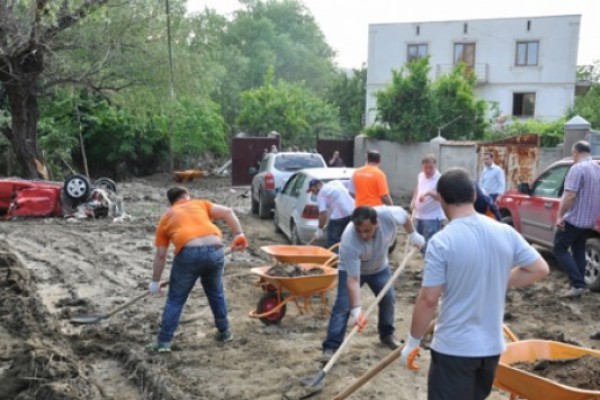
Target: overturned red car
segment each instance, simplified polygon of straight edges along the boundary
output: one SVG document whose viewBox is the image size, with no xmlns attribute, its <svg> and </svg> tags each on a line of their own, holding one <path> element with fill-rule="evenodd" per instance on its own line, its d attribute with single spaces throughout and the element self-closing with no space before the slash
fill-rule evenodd
<svg viewBox="0 0 600 400">
<path fill-rule="evenodd" d="M 37 180 L 27 180 L 16 178 L 8 178 L 0 179 L 0 215 L 6 218 L 15 217 L 56 217 L 65 215 L 67 210 L 72 210 L 89 199 L 95 188 L 106 189 L 116 193 L 116 183 L 109 178 L 101 178 L 95 181 L 93 187 L 87 177 L 75 174 L 69 177 L 63 182 L 57 182 Z"/>
</svg>

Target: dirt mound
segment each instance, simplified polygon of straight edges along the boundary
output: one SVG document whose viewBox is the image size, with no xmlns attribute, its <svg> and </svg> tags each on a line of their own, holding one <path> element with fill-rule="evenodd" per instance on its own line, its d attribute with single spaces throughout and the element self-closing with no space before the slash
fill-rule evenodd
<svg viewBox="0 0 600 400">
<path fill-rule="evenodd" d="M 271 276 L 278 277 L 295 277 L 304 276 L 319 275 L 323 275 L 324 273 L 323 269 L 317 267 L 308 269 L 295 264 L 277 264 L 267 270 L 266 274 Z"/>
<path fill-rule="evenodd" d="M 600 371 L 600 357 L 585 356 L 580 358 L 568 360 L 541 360 L 535 363 L 514 363 L 512 367 L 543 377 L 564 385 L 586 390 L 600 391 L 600 374 L 597 372 Z"/>
</svg>

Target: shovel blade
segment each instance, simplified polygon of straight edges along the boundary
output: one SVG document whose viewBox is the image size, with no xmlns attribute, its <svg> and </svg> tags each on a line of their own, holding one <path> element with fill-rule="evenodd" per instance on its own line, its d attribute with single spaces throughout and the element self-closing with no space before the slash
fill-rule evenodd
<svg viewBox="0 0 600 400">
<path fill-rule="evenodd" d="M 316 377 L 312 378 L 306 378 L 301 380 L 300 385 L 295 385 L 286 392 L 283 397 L 286 400 L 300 400 L 309 398 L 317 393 L 322 390 L 323 386 L 323 380 L 326 374 L 321 370 Z"/>
<path fill-rule="evenodd" d="M 75 325 L 79 325 L 92 324 L 100 322 L 105 317 L 101 315 L 81 315 L 83 316 L 78 316 L 70 318 L 70 322 Z"/>
</svg>

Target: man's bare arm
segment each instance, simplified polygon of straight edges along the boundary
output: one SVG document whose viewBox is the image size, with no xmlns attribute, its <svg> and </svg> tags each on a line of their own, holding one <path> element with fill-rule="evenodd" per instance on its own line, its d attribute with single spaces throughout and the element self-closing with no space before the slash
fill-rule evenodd
<svg viewBox="0 0 600 400">
<path fill-rule="evenodd" d="M 541 256 L 533 263 L 527 266 L 514 268 L 511 272 L 508 284 L 509 288 L 521 288 L 529 285 L 549 274 L 549 268 L 547 263 Z"/>
<path fill-rule="evenodd" d="M 410 334 L 413 338 L 422 338 L 428 329 L 429 325 L 434 318 L 442 291 L 442 286 L 428 287 L 424 287 L 420 289 L 413 312 Z"/>
</svg>

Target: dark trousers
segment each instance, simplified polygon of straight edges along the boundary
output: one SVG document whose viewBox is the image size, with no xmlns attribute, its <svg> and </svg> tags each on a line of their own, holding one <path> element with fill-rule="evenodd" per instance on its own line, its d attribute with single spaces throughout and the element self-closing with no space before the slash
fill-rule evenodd
<svg viewBox="0 0 600 400">
<path fill-rule="evenodd" d="M 428 400 L 482 400 L 488 397 L 491 391 L 494 378 L 500 355 L 484 357 L 463 357 L 446 355 L 435 351 L 431 348 L 431 360 L 428 377 Z"/>
<path fill-rule="evenodd" d="M 565 222 L 564 226 L 564 230 L 557 230 L 554 239 L 554 243 L 553 252 L 559 263 L 568 276 L 572 287 L 579 288 L 585 288 L 586 284 L 584 278 L 586 265 L 585 252 L 585 248 L 586 242 L 590 235 L 590 230 L 579 228 L 569 223 Z M 569 247 L 571 250 L 569 253 Z"/>
<path fill-rule="evenodd" d="M 339 219 L 330 219 L 327 225 L 327 247 L 329 248 L 335 244 L 340 242 L 343 232 L 346 227 L 351 220 L 351 216 L 347 216 Z M 338 253 L 337 248 L 334 252 Z"/>
</svg>

